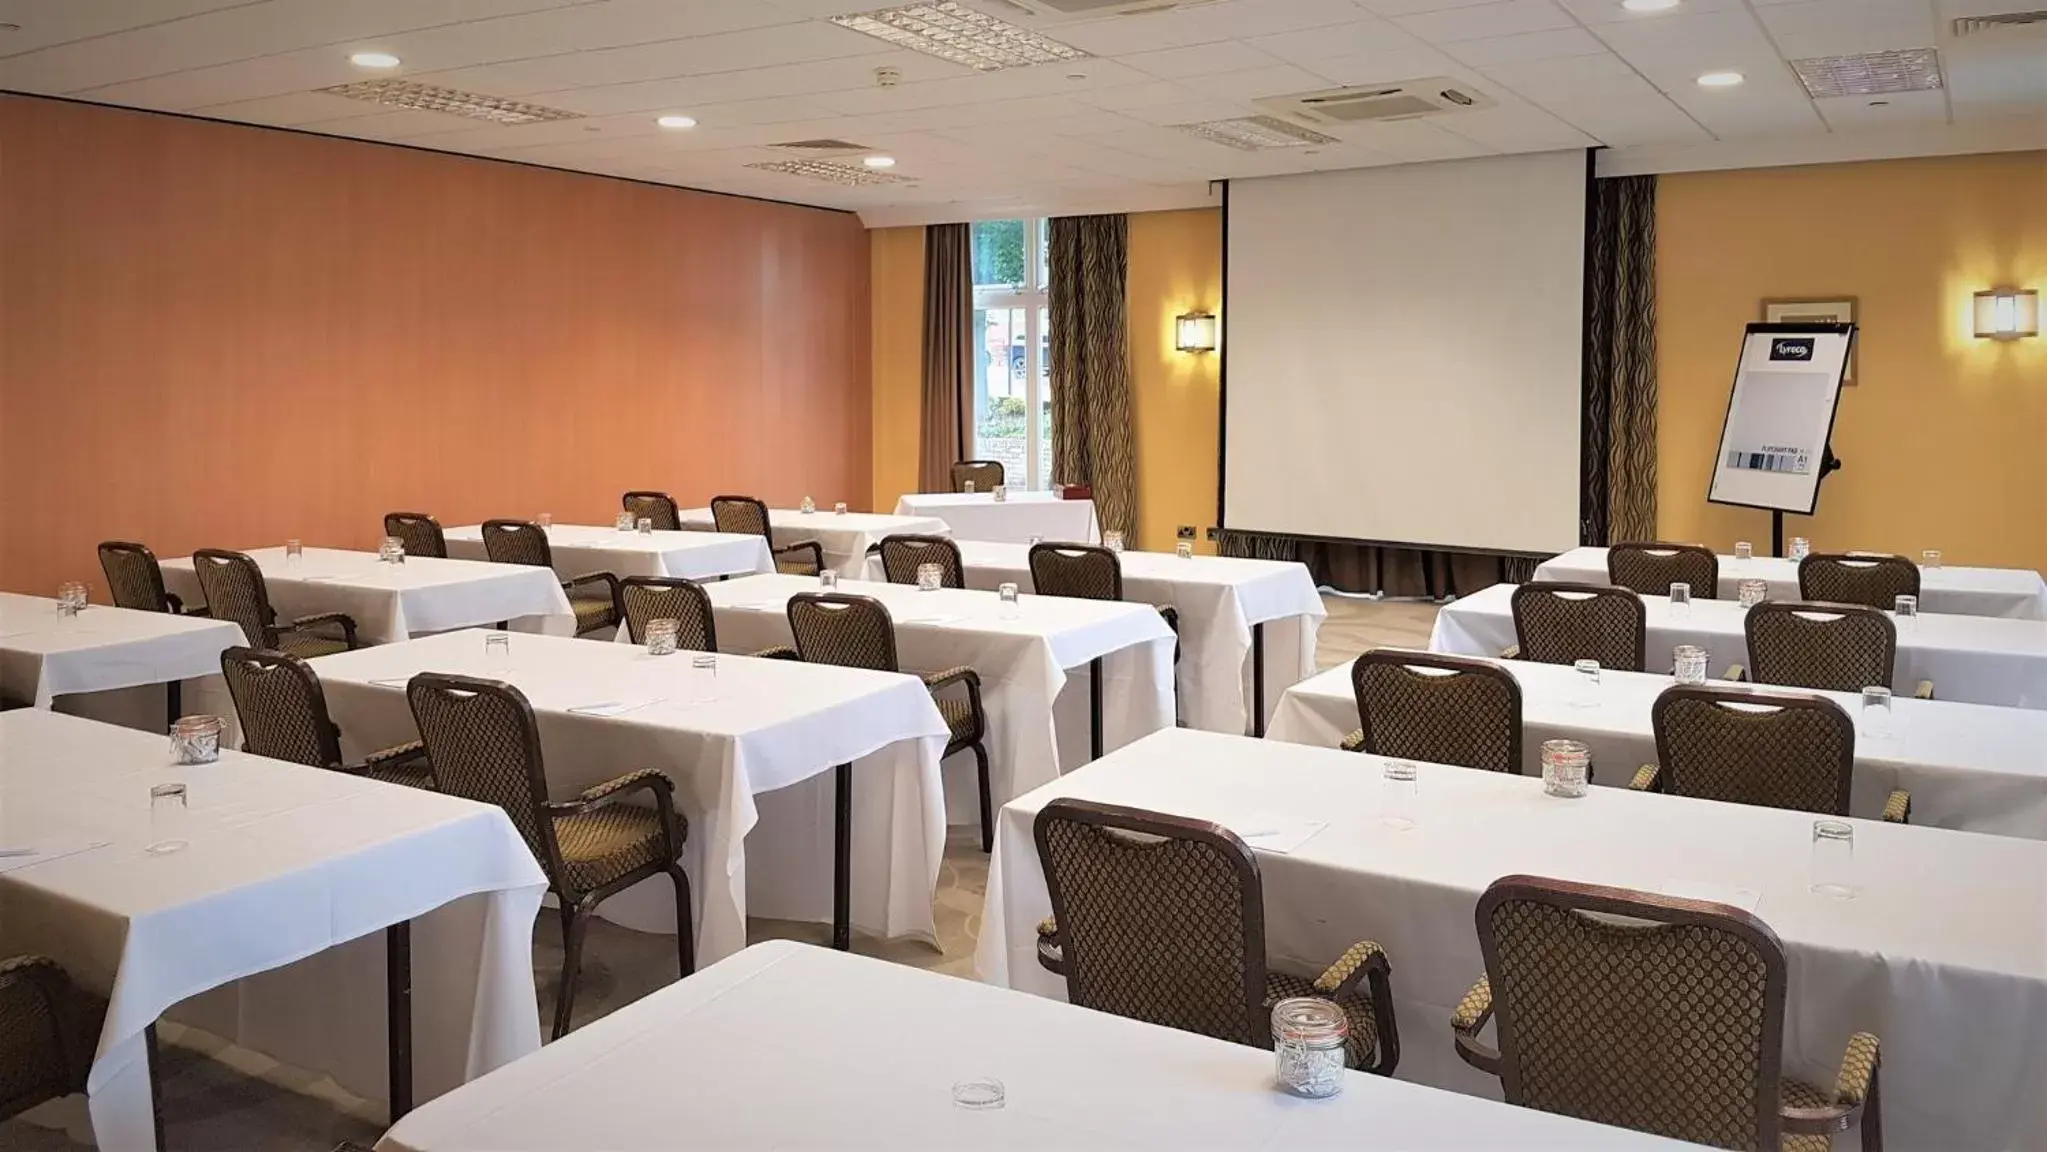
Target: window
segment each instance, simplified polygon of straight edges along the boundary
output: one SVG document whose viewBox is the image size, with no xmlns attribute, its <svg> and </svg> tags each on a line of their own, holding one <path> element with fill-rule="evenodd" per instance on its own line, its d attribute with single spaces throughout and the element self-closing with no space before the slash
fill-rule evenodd
<svg viewBox="0 0 2047 1152">
<path fill-rule="evenodd" d="M 1051 384 L 1049 376 L 1049 315 L 1046 292 L 1046 223 L 1045 219 L 984 221 L 971 224 L 973 291 L 973 457 L 1003 462 L 1009 484 L 1042 490 L 1051 483 Z"/>
</svg>

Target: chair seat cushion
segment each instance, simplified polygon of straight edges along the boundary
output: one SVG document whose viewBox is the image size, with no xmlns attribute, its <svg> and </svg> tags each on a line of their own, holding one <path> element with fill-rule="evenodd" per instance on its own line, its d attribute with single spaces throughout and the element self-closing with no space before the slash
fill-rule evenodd
<svg viewBox="0 0 2047 1152">
<path fill-rule="evenodd" d="M 1333 1001 L 1344 1011 L 1348 1025 L 1346 1044 L 1348 1066 L 1353 1069 L 1364 1069 L 1375 1063 L 1377 1033 L 1372 1005 L 1365 996 L 1347 993 L 1330 998 L 1315 990 L 1312 979 L 1268 970 L 1266 1004 L 1268 1009 L 1283 999 L 1298 997 L 1312 997 Z"/>
<path fill-rule="evenodd" d="M 588 597 L 571 596 L 570 604 L 576 619 L 576 629 L 579 634 L 600 628 L 615 625 L 617 621 L 614 604 L 608 596 Z"/>
<path fill-rule="evenodd" d="M 346 641 L 339 638 L 326 636 L 311 632 L 283 631 L 278 635 L 278 649 L 290 655 L 305 659 L 309 659 L 349 651 Z"/>
<path fill-rule="evenodd" d="M 1821 1108 L 1831 1106 L 1836 1102 L 1833 1094 L 1803 1082 L 1786 1078 L 1780 1083 L 1781 1101 L 1784 1105 L 1800 1108 Z M 1830 1137 L 1824 1135 L 1802 1134 L 1784 1134 L 1779 1142 L 1783 1152 L 1830 1152 L 1833 1145 Z"/>
<path fill-rule="evenodd" d="M 595 890 L 641 868 L 663 863 L 660 815 L 653 810 L 616 802 L 588 813 L 556 817 L 554 826 L 567 874 L 566 882 L 577 893 Z"/>
</svg>

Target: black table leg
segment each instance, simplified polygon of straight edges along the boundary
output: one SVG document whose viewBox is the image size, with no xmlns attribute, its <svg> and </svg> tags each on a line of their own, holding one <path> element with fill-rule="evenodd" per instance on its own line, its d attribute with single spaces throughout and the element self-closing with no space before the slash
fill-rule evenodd
<svg viewBox="0 0 2047 1152">
<path fill-rule="evenodd" d="M 156 1025 L 152 1023 L 144 1028 L 145 1055 L 147 1067 L 156 1152 L 165 1152 L 164 1126 L 161 1092 L 162 1065 Z"/>
<path fill-rule="evenodd" d="M 850 849 L 852 786 L 851 770 L 852 764 L 838 765 L 834 770 L 835 805 L 833 948 L 842 951 L 850 950 Z"/>
<path fill-rule="evenodd" d="M 171 680 L 166 683 L 167 718 L 166 731 L 175 724 L 182 714 L 182 682 L 177 680 Z"/>
<path fill-rule="evenodd" d="M 406 921 L 387 927 L 387 1000 L 390 1121 L 394 1124 L 413 1108 L 413 1096 L 410 922 Z"/>
<path fill-rule="evenodd" d="M 1253 683 L 1252 689 L 1253 707 L 1252 734 L 1256 737 L 1264 737 L 1266 728 L 1265 707 L 1264 631 L 1262 622 L 1252 626 L 1252 661 Z"/>
<path fill-rule="evenodd" d="M 1097 657 L 1090 662 L 1091 694 L 1091 759 L 1100 759 L 1104 753 L 1103 724 L 1103 658 Z"/>
</svg>

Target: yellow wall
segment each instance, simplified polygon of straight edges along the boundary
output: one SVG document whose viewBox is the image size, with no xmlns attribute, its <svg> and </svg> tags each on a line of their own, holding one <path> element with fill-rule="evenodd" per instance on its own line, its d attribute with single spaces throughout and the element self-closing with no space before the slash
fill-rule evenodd
<svg viewBox="0 0 2047 1152">
<path fill-rule="evenodd" d="M 924 231 L 920 226 L 870 230 L 871 359 L 873 452 L 872 510 L 892 513 L 899 495 L 917 491 L 920 454 L 922 387 L 922 320 Z"/>
<path fill-rule="evenodd" d="M 1659 185 L 1659 534 L 1668 539 L 1701 541 L 1726 550 L 1737 538 L 1768 546 L 1768 513 L 1709 505 L 1704 500 L 1743 323 L 1758 319 L 1761 298 L 1846 295 L 1859 297 L 1860 379 L 1842 397 L 1832 446 L 1846 466 L 1823 483 L 1817 517 L 1787 517 L 1787 535 L 1808 535 L 1819 549 L 1944 550 L 1948 562 L 2047 569 L 2047 337 L 2004 343 L 1974 339 L 1970 326 L 1971 295 L 2005 283 L 2047 291 L 2047 152 L 2027 153 L 1665 176 Z"/>
<path fill-rule="evenodd" d="M 1138 549 L 1170 552 L 1181 524 L 1195 527 L 1198 551 L 1213 551 L 1205 532 L 1215 521 L 1219 427 L 1219 353 L 1185 354 L 1175 348 L 1175 316 L 1203 309 L 1221 315 L 1221 216 L 1218 208 L 1136 214 L 1129 216 L 1127 307 L 1137 449 Z"/>
</svg>

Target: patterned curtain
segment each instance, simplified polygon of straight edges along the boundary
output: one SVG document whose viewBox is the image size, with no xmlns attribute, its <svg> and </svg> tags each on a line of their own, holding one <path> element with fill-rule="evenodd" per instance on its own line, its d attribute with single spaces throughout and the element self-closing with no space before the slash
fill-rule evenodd
<svg viewBox="0 0 2047 1152">
<path fill-rule="evenodd" d="M 1053 393 L 1053 468 L 1056 481 L 1091 485 L 1101 527 L 1134 537 L 1136 525 L 1135 453 L 1126 319 L 1127 217 L 1120 215 L 1053 218 L 1049 223 L 1050 374 Z"/>
<path fill-rule="evenodd" d="M 1597 545 L 1656 538 L 1657 381 L 1655 224 L 1656 179 L 1653 175 L 1598 179 L 1594 184 L 1588 274 L 1587 372 L 1581 430 L 1582 474 L 1585 482 L 1581 505 L 1581 543 Z"/>
<path fill-rule="evenodd" d="M 957 223 L 926 226 L 922 361 L 923 393 L 919 472 L 919 492 L 951 492 L 951 466 L 964 457 L 963 400 L 970 379 L 972 306 L 970 224 Z"/>
</svg>

